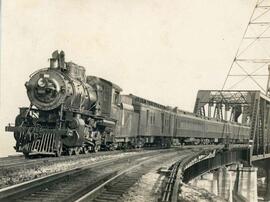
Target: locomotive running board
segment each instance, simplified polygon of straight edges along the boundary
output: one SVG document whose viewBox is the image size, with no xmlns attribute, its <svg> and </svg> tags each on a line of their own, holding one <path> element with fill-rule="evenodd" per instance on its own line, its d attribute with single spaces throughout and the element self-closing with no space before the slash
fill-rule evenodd
<svg viewBox="0 0 270 202">
<path fill-rule="evenodd" d="M 67 130 L 65 129 L 55 129 L 41 128 L 31 127 L 15 126 L 14 126 L 9 125 L 5 127 L 5 131 L 10 132 L 26 132 L 30 130 L 31 132 L 35 132 L 50 133 L 48 132 L 52 133 L 56 133 L 61 135 L 65 135 L 67 132 Z"/>
<path fill-rule="evenodd" d="M 40 155 L 45 156 L 55 156 L 55 153 L 53 152 L 31 152 L 26 155 L 31 156 L 36 156 Z"/>
<path fill-rule="evenodd" d="M 115 126 L 116 123 L 114 121 L 106 120 L 100 120 L 102 121 L 98 121 L 97 124 L 100 125 L 104 126 L 111 127 Z"/>
</svg>

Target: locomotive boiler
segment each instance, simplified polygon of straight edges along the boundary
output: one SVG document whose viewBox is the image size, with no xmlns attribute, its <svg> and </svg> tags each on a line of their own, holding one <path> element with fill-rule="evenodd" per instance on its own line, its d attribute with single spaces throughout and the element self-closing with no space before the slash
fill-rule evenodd
<svg viewBox="0 0 270 202">
<path fill-rule="evenodd" d="M 78 108 L 92 111 L 97 109 L 93 107 L 96 103 L 97 99 L 97 92 L 95 88 L 90 85 L 86 83 L 85 68 L 77 65 L 71 62 L 65 63 L 64 60 L 64 52 L 62 51 L 58 56 L 56 51 L 53 54 L 53 58 L 50 58 L 51 62 L 50 68 L 38 71 L 32 75 L 29 81 L 25 84 L 30 102 L 40 110 L 45 111 L 53 110 L 64 104 L 65 107 Z"/>
</svg>

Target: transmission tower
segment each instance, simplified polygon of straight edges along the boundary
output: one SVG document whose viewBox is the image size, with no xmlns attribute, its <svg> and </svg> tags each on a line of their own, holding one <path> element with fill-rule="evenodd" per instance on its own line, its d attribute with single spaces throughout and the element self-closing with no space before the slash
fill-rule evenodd
<svg viewBox="0 0 270 202">
<path fill-rule="evenodd" d="M 244 89 L 258 89 L 268 95 L 269 93 L 269 86 L 270 82 L 269 78 L 270 52 L 270 0 L 258 0 L 255 5 L 248 23 L 233 61 L 230 67 L 222 88 L 227 90 Z"/>
</svg>

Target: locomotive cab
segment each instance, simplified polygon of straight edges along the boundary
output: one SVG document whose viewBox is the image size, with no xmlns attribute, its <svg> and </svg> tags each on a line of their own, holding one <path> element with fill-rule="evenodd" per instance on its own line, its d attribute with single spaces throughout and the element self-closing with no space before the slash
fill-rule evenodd
<svg viewBox="0 0 270 202">
<path fill-rule="evenodd" d="M 96 88 L 98 100 L 97 101 L 101 110 L 100 113 L 100 115 L 104 116 L 113 117 L 113 106 L 116 107 L 120 105 L 120 93 L 122 90 L 119 86 L 107 80 L 93 76 L 87 76 L 86 82 L 91 86 L 94 86 L 95 90 Z"/>
</svg>

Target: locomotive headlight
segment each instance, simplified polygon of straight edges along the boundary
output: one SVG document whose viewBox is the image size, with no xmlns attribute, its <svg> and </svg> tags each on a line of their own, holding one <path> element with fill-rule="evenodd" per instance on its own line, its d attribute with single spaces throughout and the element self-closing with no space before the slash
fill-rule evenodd
<svg viewBox="0 0 270 202">
<path fill-rule="evenodd" d="M 38 86 L 41 87 L 45 87 L 46 83 L 44 79 L 45 78 L 40 78 L 37 82 Z"/>
</svg>

